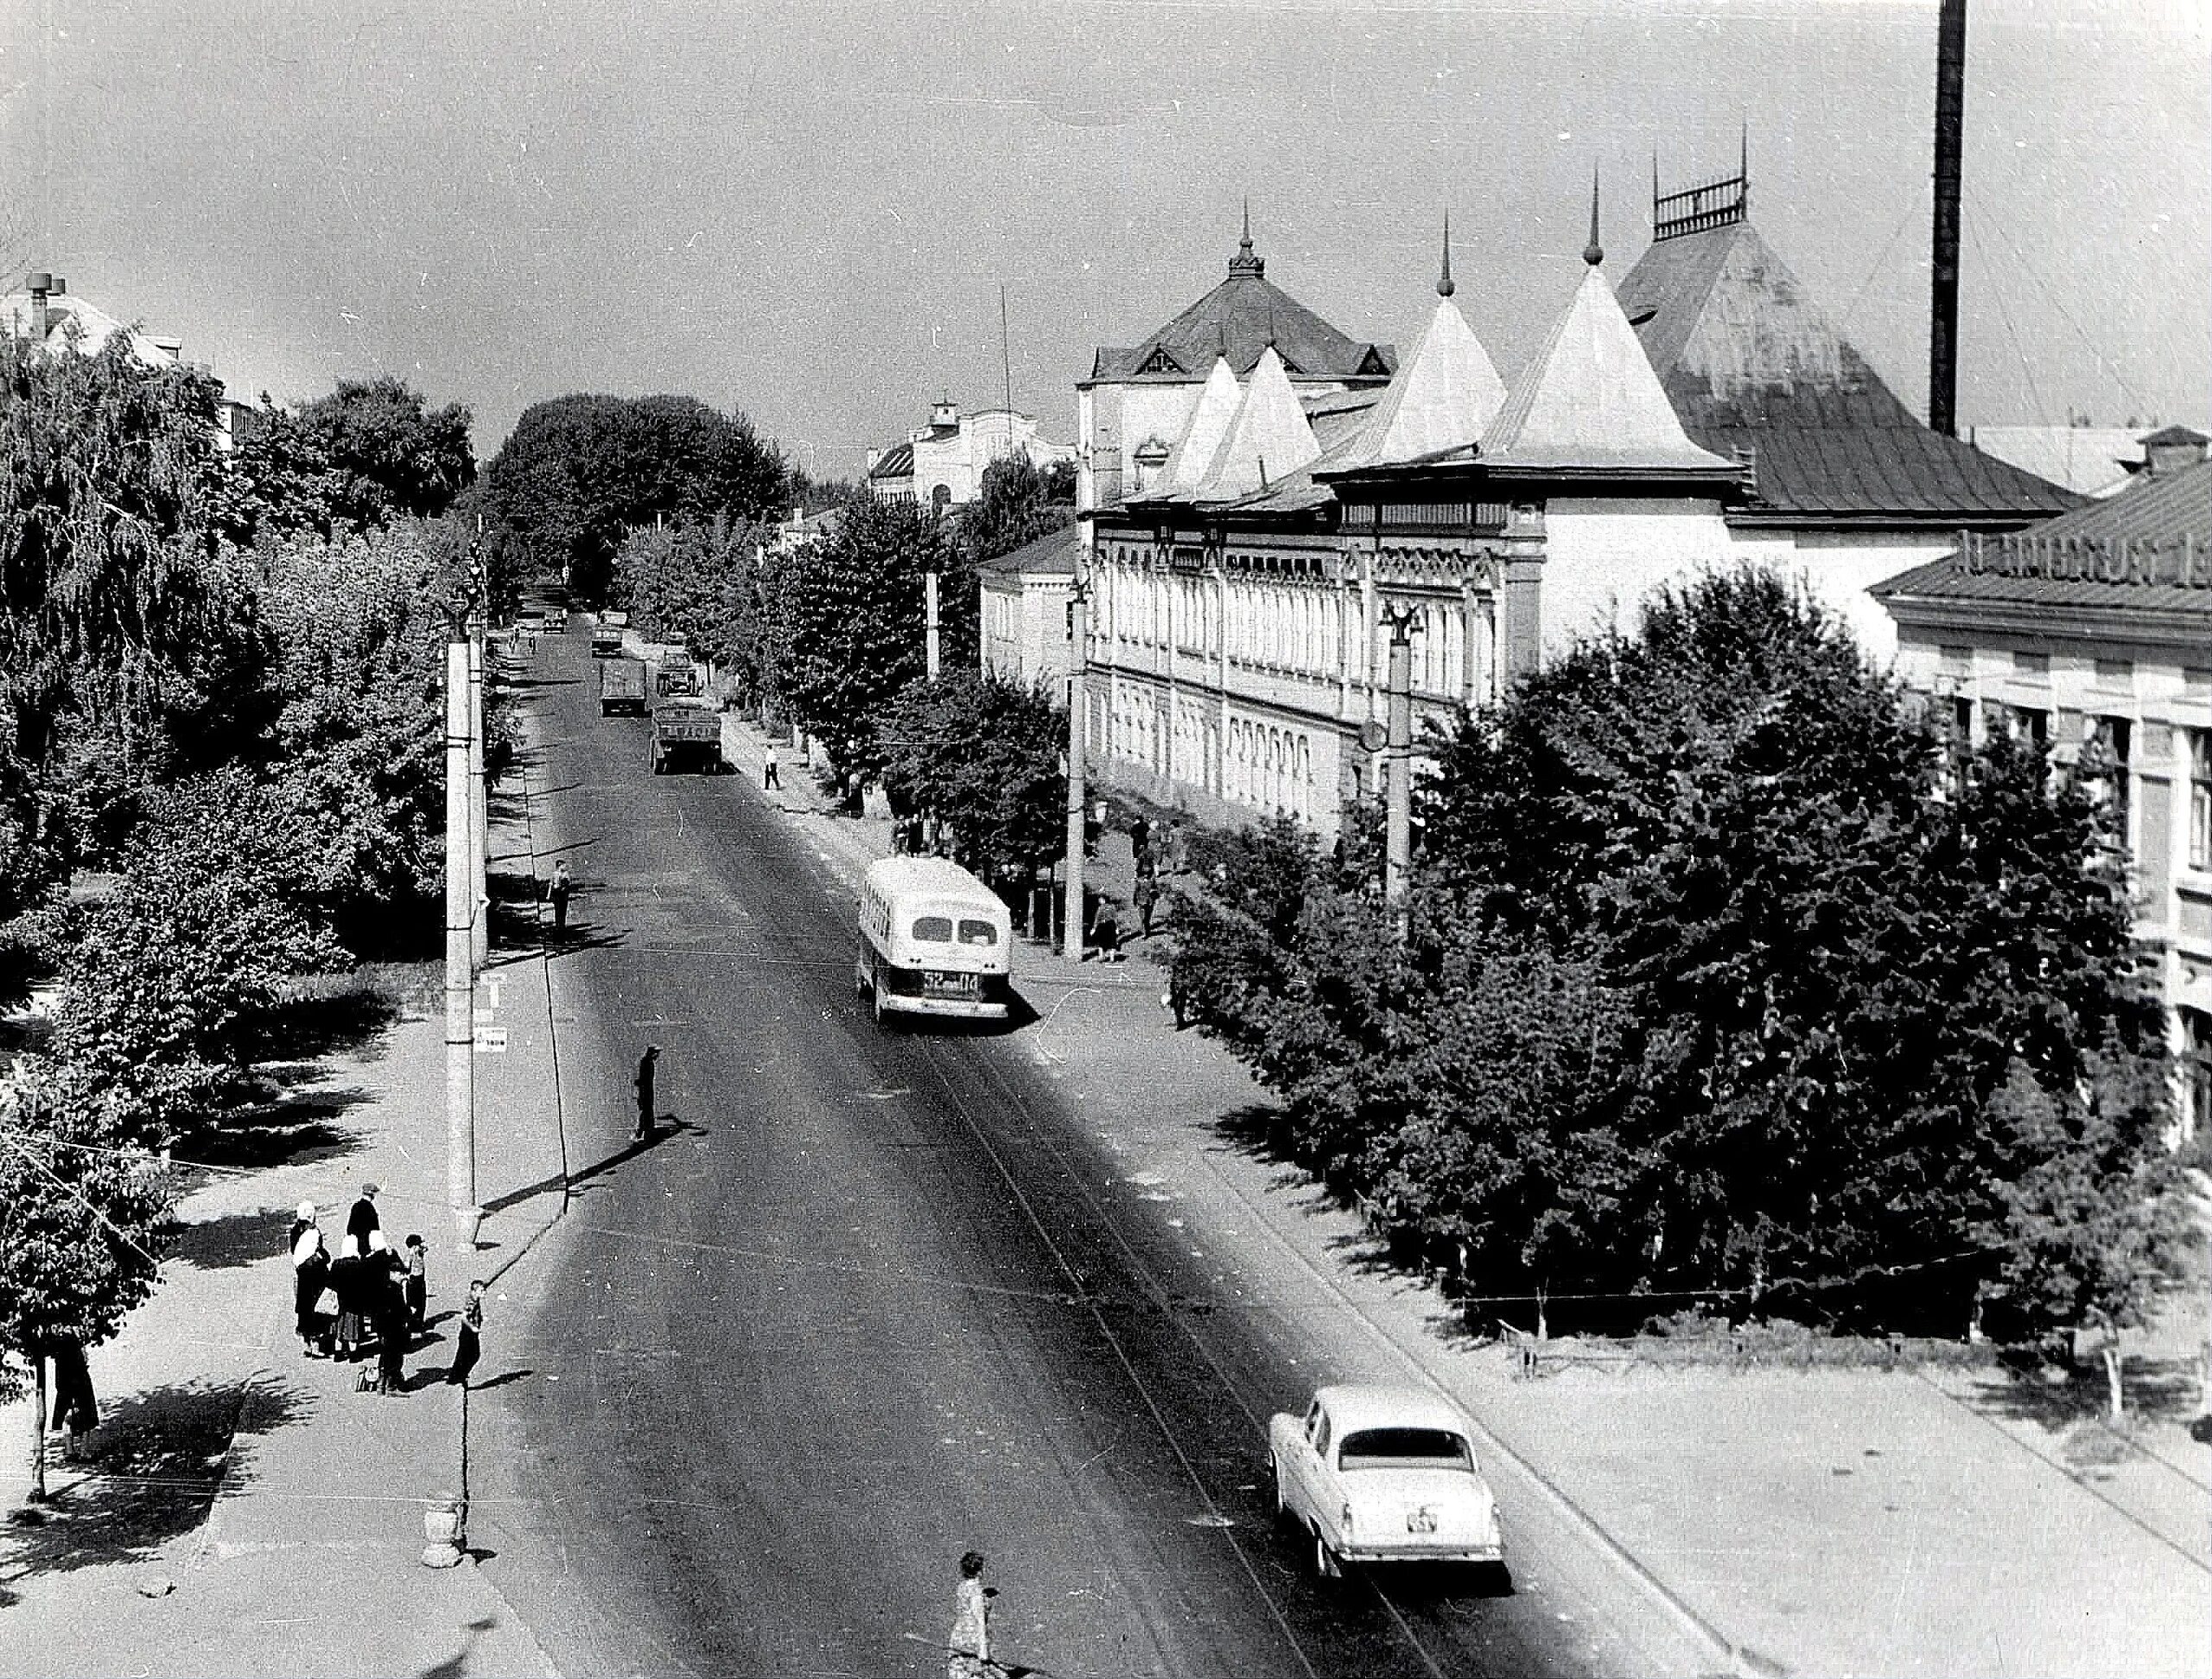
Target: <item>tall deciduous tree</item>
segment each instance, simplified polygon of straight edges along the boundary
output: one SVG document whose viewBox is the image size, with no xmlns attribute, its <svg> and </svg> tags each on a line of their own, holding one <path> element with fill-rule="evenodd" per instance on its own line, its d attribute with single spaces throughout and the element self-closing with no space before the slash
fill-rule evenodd
<svg viewBox="0 0 2212 1679">
<path fill-rule="evenodd" d="M 964 667 L 911 685 L 894 701 L 885 719 L 880 745 L 884 784 L 894 803 L 909 811 L 931 812 L 952 826 L 955 860 L 988 880 L 1013 882 L 1052 861 L 1064 840 L 1068 787 L 1062 754 L 1066 723 L 1046 694 Z"/>
<path fill-rule="evenodd" d="M 297 414 L 299 427 L 342 480 L 340 505 L 363 526 L 404 518 L 430 518 L 444 513 L 475 478 L 476 465 L 470 438 L 471 412 L 460 402 L 431 410 L 423 394 L 394 376 L 385 375 L 365 381 L 341 380 L 332 393 L 302 404 Z"/>
<path fill-rule="evenodd" d="M 1072 525 L 1075 521 L 1075 474 L 1072 463 L 1058 462 L 1041 470 L 1025 452 L 999 457 L 985 468 L 976 498 L 960 511 L 959 534 L 961 545 L 971 563 L 980 563 L 1009 552 L 1040 537 Z"/>
</svg>

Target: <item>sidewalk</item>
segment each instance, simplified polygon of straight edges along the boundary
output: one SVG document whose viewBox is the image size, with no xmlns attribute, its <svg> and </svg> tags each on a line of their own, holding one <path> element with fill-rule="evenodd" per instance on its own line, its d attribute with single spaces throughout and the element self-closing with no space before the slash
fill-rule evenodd
<svg viewBox="0 0 2212 1679">
<path fill-rule="evenodd" d="M 1217 1267 L 1217 1287 L 1277 1320 L 1283 1345 L 1332 1377 L 1429 1381 L 1453 1394 L 1493 1436 L 1484 1460 L 1515 1527 L 1594 1541 L 1545 1546 L 1548 1557 L 1586 1557 L 1665 1606 L 1709 1668 L 1762 1674 L 1986 1676 L 2212 1674 L 2212 1569 L 2207 1543 L 2212 1453 L 2171 1420 L 2150 1425 L 2138 1443 L 2038 1407 L 2038 1396 L 1997 1371 L 1569 1371 L 1528 1381 L 1507 1351 L 1466 1336 L 1459 1313 L 1431 1288 L 1376 1264 L 1360 1220 L 1265 1152 L 1252 1116 L 1268 1098 L 1224 1051 L 1194 1032 L 1175 1033 L 1160 1003 L 1161 976 L 1139 940 L 1124 964 L 1069 963 L 1032 943 L 1016 950 L 1017 982 L 1041 1018 L 994 1051 L 1042 1064 L 1116 1163 L 1116 1192 L 1151 1204 Z M 781 806 L 840 885 L 889 849 L 887 824 L 828 816 L 804 774 L 787 764 Z M 1091 880 L 1125 903 L 1132 883 L 1126 837 L 1110 834 Z M 759 780 L 758 733 L 737 724 L 732 755 Z M 2201 1326 L 2205 1301 L 2183 1303 Z"/>
<path fill-rule="evenodd" d="M 421 1566 L 425 1504 L 461 1487 L 464 1395 L 440 1380 L 451 1354 L 452 1319 L 473 1273 L 496 1279 L 557 1214 L 561 1204 L 556 1072 L 543 960 L 498 950 L 478 991 L 479 1023 L 505 1026 L 506 1050 L 477 1055 L 479 1196 L 490 1209 L 474 1260 L 455 1252 L 445 1198 L 444 1053 L 435 972 L 427 972 L 396 1018 L 363 1047 L 332 1057 L 288 1101 L 282 1121 L 242 1137 L 216 1169 L 192 1173 L 158 1292 L 91 1361 L 104 1418 L 90 1468 L 49 1474 L 54 1516 L 42 1525 L 0 1528 L 0 1676 L 67 1674 L 551 1676 L 551 1663 L 473 1561 L 443 1572 Z M 303 1358 L 293 1331 L 284 1231 L 296 1202 L 313 1199 L 333 1243 L 363 1181 L 373 1181 L 386 1234 L 422 1233 L 429 1245 L 430 1328 L 408 1361 L 410 1391 L 397 1398 L 354 1390 L 358 1366 Z M 29 1403 L 0 1417 L 0 1509 L 19 1510 L 28 1486 Z M 493 871 L 530 869 L 528 816 L 518 808 L 491 832 Z M 495 1280 L 477 1383 L 497 1382 L 505 1369 Z"/>
</svg>

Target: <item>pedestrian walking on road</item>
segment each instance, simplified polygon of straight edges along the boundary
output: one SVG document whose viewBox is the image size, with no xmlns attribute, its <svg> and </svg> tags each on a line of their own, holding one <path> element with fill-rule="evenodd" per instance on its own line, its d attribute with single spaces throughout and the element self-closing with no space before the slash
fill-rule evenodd
<svg viewBox="0 0 2212 1679">
<path fill-rule="evenodd" d="M 658 1048 L 657 1045 L 649 1045 L 640 1058 L 634 1079 L 637 1110 L 633 1142 L 648 1142 L 655 1135 L 656 1115 L 655 1075 Z"/>
<path fill-rule="evenodd" d="M 426 1322 L 427 1289 L 427 1251 L 423 1238 L 418 1234 L 410 1233 L 405 1239 L 404 1294 L 407 1308 L 407 1323 L 410 1339 L 423 1332 Z"/>
<path fill-rule="evenodd" d="M 365 1255 L 369 1250 L 369 1237 L 380 1229 L 380 1219 L 374 1202 L 380 1188 L 374 1181 L 363 1184 L 359 1196 L 350 1209 L 345 1230 L 346 1236 L 354 1240 L 356 1255 Z"/>
<path fill-rule="evenodd" d="M 1102 963 L 1116 963 L 1122 959 L 1120 927 L 1115 911 L 1110 904 L 1102 901 L 1099 905 L 1091 926 L 1091 942 L 1096 947 Z"/>
<path fill-rule="evenodd" d="M 949 1637 L 948 1679 L 987 1679 L 998 1671 L 989 1656 L 990 1599 L 996 1594 L 994 1589 L 984 1587 L 981 1580 L 986 1559 L 973 1549 L 964 1554 L 959 1561 L 960 1579 L 956 1592 L 955 1617 Z"/>
<path fill-rule="evenodd" d="M 772 741 L 766 746 L 763 767 L 764 790 L 780 790 L 779 753 L 776 746 Z"/>
<path fill-rule="evenodd" d="M 50 1355 L 54 1375 L 55 1405 L 49 1425 L 54 1431 L 67 1430 L 63 1456 L 66 1462 L 81 1462 L 87 1454 L 88 1436 L 98 1425 L 98 1409 L 83 1344 L 72 1339 L 53 1343 Z"/>
<path fill-rule="evenodd" d="M 556 932 L 565 931 L 569 900 L 573 889 L 573 883 L 567 862 L 563 860 L 556 862 L 549 888 L 549 898 L 554 913 L 554 924 Z"/>
<path fill-rule="evenodd" d="M 1135 881 L 1133 894 L 1133 901 L 1140 920 L 1141 936 L 1148 939 L 1152 936 L 1154 919 L 1158 898 L 1158 887 L 1154 876 L 1149 873 L 1140 875 Z"/>
<path fill-rule="evenodd" d="M 314 1357 L 328 1332 L 319 1306 L 328 1276 L 330 1260 L 312 1202 L 302 1202 L 290 1229 L 290 1256 L 295 1272 L 294 1288 L 296 1328 L 306 1356 Z"/>
<path fill-rule="evenodd" d="M 483 1321 L 483 1305 L 486 1286 L 481 1279 L 472 1280 L 467 1301 L 461 1311 L 454 1357 L 444 1379 L 448 1384 L 467 1387 L 469 1375 L 480 1358 L 480 1335 Z"/>
</svg>

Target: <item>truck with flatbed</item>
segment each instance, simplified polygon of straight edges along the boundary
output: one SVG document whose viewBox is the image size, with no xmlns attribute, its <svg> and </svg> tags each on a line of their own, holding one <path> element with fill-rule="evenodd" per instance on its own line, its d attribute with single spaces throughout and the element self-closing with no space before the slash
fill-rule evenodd
<svg viewBox="0 0 2212 1679">
<path fill-rule="evenodd" d="M 721 774 L 726 768 L 721 743 L 721 721 L 718 710 L 702 695 L 687 694 L 667 698 L 653 707 L 651 748 L 651 768 L 657 776 L 685 765 L 695 765 L 702 773 Z"/>
<path fill-rule="evenodd" d="M 600 700 L 603 716 L 610 716 L 619 712 L 644 716 L 648 709 L 646 668 L 643 661 L 634 658 L 617 656 L 607 659 L 599 665 Z"/>
</svg>

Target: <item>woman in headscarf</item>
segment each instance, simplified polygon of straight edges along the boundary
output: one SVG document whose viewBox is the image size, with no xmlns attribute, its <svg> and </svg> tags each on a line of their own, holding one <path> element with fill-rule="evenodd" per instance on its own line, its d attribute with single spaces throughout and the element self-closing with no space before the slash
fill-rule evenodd
<svg viewBox="0 0 2212 1679">
<path fill-rule="evenodd" d="M 302 1202 L 289 1231 L 290 1258 L 295 1270 L 294 1298 L 296 1329 L 307 1357 L 317 1357 L 318 1343 L 324 1339 L 325 1330 L 317 1303 L 328 1279 L 330 1262 L 312 1202 Z"/>
<path fill-rule="evenodd" d="M 971 1549 L 960 1558 L 960 1577 L 956 1592 L 956 1615 L 949 1636 L 948 1679 L 986 1679 L 997 1670 L 990 1660 L 988 1627 L 991 1591 L 981 1582 L 985 1558 Z"/>
<path fill-rule="evenodd" d="M 350 1362 L 357 1358 L 364 1334 L 362 1314 L 365 1266 L 355 1236 L 344 1237 L 339 1256 L 330 1266 L 328 1282 L 337 1298 L 338 1310 L 335 1336 L 337 1357 Z"/>
</svg>

